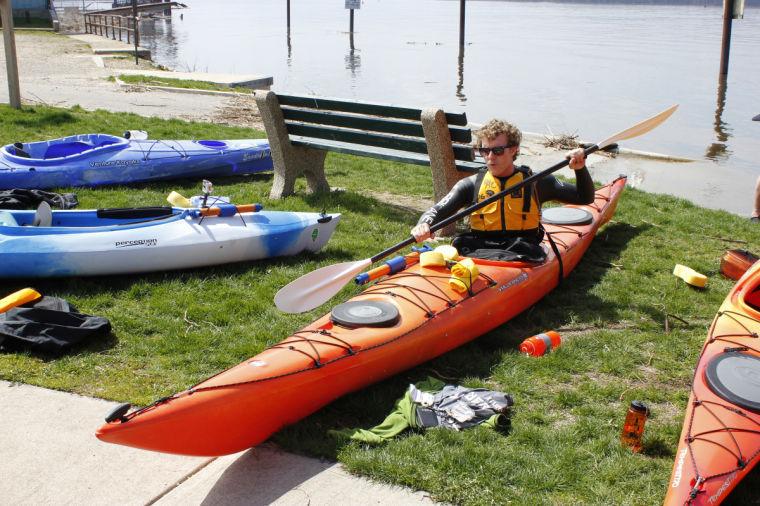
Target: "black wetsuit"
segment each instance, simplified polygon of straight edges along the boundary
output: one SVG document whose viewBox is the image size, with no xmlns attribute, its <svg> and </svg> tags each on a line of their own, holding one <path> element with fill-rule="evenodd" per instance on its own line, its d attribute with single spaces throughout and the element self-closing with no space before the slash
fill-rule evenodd
<svg viewBox="0 0 760 506">
<path fill-rule="evenodd" d="M 515 258 L 540 260 L 543 252 L 539 245 L 545 234 L 540 226 L 538 229 L 495 232 L 473 231 L 457 235 L 452 244 L 459 250 L 461 254 L 486 258 L 495 258 L 500 256 L 492 251 L 485 251 L 478 255 L 475 250 L 503 250 L 516 249 Z M 585 167 L 575 172 L 577 184 L 564 183 L 553 176 L 544 177 L 534 183 L 539 205 L 551 199 L 571 204 L 589 204 L 593 202 L 595 192 L 593 182 L 587 168 Z M 454 214 L 461 209 L 476 204 L 479 187 L 479 173 L 458 181 L 448 194 L 420 217 L 418 223 L 427 223 L 431 226 Z M 506 259 L 512 256 L 507 254 L 499 259 Z M 503 182 L 508 178 L 504 177 L 498 179 Z"/>
</svg>

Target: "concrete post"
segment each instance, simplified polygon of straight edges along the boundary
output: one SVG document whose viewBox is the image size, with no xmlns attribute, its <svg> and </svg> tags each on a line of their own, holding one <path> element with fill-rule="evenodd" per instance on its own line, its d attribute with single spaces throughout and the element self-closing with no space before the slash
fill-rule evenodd
<svg viewBox="0 0 760 506">
<path fill-rule="evenodd" d="M 281 109 L 276 95 L 273 91 L 255 90 L 254 95 L 268 138 L 274 167 L 274 179 L 269 198 L 278 199 L 294 193 L 296 179 L 302 174 L 306 177 L 308 187 L 310 192 L 329 192 L 330 188 L 324 173 L 324 163 L 326 155 L 326 151 L 291 145 Z"/>
<path fill-rule="evenodd" d="M 452 147 L 452 142 L 444 112 L 440 109 L 429 108 L 422 111 L 421 120 L 427 146 L 433 183 L 434 202 L 440 201 L 459 180 L 470 175 L 465 172 L 457 171 L 454 154 Z M 441 230 L 440 235 L 452 235 L 455 231 L 455 225 L 451 225 Z"/>
<path fill-rule="evenodd" d="M 21 109 L 21 100 L 16 52 L 11 3 L 11 0 L 0 0 L 0 18 L 2 22 L 6 64 L 9 90 L 9 102 L 12 108 Z"/>
</svg>

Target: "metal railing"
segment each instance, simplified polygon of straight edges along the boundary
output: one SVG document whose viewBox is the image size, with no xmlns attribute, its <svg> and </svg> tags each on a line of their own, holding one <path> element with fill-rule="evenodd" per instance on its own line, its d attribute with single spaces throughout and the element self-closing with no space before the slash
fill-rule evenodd
<svg viewBox="0 0 760 506">
<path fill-rule="evenodd" d="M 83 12 L 103 10 L 111 8 L 113 3 L 112 0 L 52 0 L 51 3 L 54 9 L 73 8 L 77 8 Z"/>
<path fill-rule="evenodd" d="M 123 35 L 126 34 L 126 42 L 130 43 L 134 40 L 135 44 L 139 44 L 139 29 L 135 30 L 135 18 L 131 16 L 121 16 L 109 14 L 91 13 L 84 13 L 85 28 L 85 32 L 89 34 L 94 34 L 109 37 L 109 29 L 112 40 L 118 40 L 123 41 Z"/>
<path fill-rule="evenodd" d="M 113 8 L 122 7 L 130 7 L 132 4 L 132 0 L 114 0 L 111 2 Z M 137 5 L 143 4 L 147 4 L 164 2 L 168 2 L 168 0 L 137 0 Z"/>
</svg>

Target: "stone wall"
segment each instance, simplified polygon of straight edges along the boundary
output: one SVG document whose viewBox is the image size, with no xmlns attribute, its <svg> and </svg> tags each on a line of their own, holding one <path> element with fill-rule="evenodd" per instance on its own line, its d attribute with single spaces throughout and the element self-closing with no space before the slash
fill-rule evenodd
<svg viewBox="0 0 760 506">
<path fill-rule="evenodd" d="M 84 17 L 80 9 L 76 7 L 67 7 L 56 9 L 56 11 L 59 23 L 59 31 L 62 33 L 85 33 L 84 21 Z"/>
</svg>

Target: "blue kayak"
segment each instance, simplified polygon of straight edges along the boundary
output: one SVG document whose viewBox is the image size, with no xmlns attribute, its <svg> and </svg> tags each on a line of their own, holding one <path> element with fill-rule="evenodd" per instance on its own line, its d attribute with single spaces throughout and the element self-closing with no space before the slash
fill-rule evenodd
<svg viewBox="0 0 760 506">
<path fill-rule="evenodd" d="M 185 208 L 157 207 L 126 209 L 77 210 L 53 210 L 46 216 L 39 211 L 13 210 L 0 210 L 0 278 L 116 275 L 192 268 L 236 262 L 242 262 L 319 251 L 331 237 L 340 219 L 340 215 L 306 212 L 265 211 L 258 205 L 243 205 L 222 204 L 209 208 Z"/>
<path fill-rule="evenodd" d="M 0 148 L 0 189 L 24 188 L 29 189 L 45 189 L 74 186 L 95 186 L 194 177 L 203 178 L 249 174 L 273 169 L 268 140 L 263 139 L 219 140 L 138 140 L 104 134 L 82 134 L 46 141 L 10 144 Z"/>
</svg>

